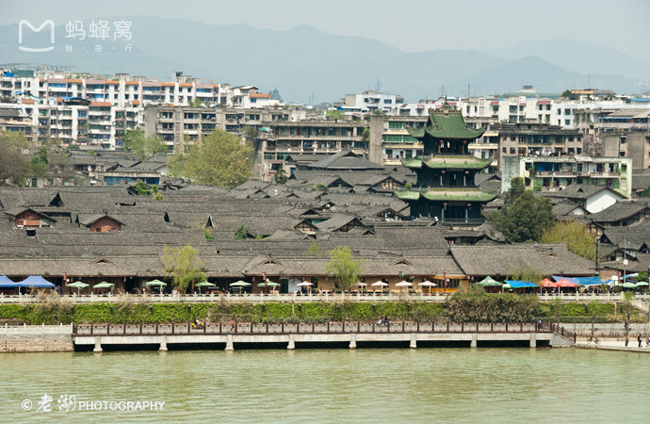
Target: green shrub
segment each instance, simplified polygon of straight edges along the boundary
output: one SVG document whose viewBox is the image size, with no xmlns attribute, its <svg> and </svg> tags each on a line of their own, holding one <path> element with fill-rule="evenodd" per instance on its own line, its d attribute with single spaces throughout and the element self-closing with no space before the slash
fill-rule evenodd
<svg viewBox="0 0 650 424">
<path fill-rule="evenodd" d="M 323 323 L 329 321 L 353 321 L 370 322 L 387 316 L 392 320 L 406 320 L 418 322 L 531 322 L 538 319 L 555 320 L 554 304 L 538 302 L 537 296 L 522 296 L 513 294 L 457 293 L 445 303 L 430 303 L 418 301 L 346 302 L 341 303 L 327 302 L 297 303 L 286 302 L 250 303 L 229 303 L 224 301 L 212 303 L 167 303 L 143 302 L 137 298 L 126 296 L 118 297 L 111 303 L 72 304 L 59 298 L 48 297 L 31 304 L 0 304 L 0 320 L 17 320 L 32 325 L 63 323 L 103 323 L 124 324 L 186 323 L 196 319 L 205 320 L 209 318 L 210 322 L 228 324 L 233 318 L 239 322 L 268 323 Z M 563 304 L 560 316 L 562 322 L 591 322 L 590 304 L 571 302 Z M 615 306 L 612 302 L 595 304 L 597 322 L 623 322 L 620 307 L 616 308 L 618 315 L 614 315 Z M 644 322 L 648 316 L 635 311 L 631 318 L 632 322 Z"/>
<path fill-rule="evenodd" d="M 446 314 L 448 319 L 453 322 L 530 322 L 534 320 L 537 311 L 538 301 L 537 296 L 522 296 L 508 293 L 498 294 L 490 294 L 478 292 L 471 293 L 456 293 L 446 302 Z"/>
</svg>

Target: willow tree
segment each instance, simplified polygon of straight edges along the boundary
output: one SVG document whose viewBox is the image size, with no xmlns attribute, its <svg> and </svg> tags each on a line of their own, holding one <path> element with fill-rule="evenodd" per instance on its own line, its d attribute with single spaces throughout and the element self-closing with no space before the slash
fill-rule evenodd
<svg viewBox="0 0 650 424">
<path fill-rule="evenodd" d="M 352 258 L 352 253 L 350 247 L 346 246 L 335 248 L 329 251 L 330 261 L 326 265 L 326 272 L 332 276 L 336 276 L 337 286 L 341 289 L 345 290 L 357 282 L 360 274 L 362 273 L 362 261 L 357 261 Z"/>
<path fill-rule="evenodd" d="M 565 243 L 568 250 L 577 255 L 592 261 L 596 261 L 597 249 L 596 237 L 584 224 L 572 221 L 558 222 L 544 230 L 540 239 L 541 243 Z"/>
<path fill-rule="evenodd" d="M 165 272 L 165 276 L 171 279 L 174 286 L 178 288 L 184 293 L 189 286 L 193 290 L 195 284 L 206 280 L 206 276 L 203 271 L 204 267 L 203 261 L 200 259 L 198 249 L 188 245 L 181 247 L 173 247 L 165 245 L 163 253 L 162 260 Z"/>
<path fill-rule="evenodd" d="M 252 162 L 254 150 L 252 144 L 234 135 L 222 130 L 216 130 L 201 140 L 196 141 L 185 149 L 181 149 L 168 161 L 171 176 L 185 178 L 195 183 L 219 186 L 231 188 L 246 182 L 252 172 Z"/>
</svg>

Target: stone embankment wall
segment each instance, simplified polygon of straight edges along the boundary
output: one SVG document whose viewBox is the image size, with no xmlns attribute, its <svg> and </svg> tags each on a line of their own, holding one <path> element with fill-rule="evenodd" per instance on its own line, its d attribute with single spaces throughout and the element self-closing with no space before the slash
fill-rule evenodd
<svg viewBox="0 0 650 424">
<path fill-rule="evenodd" d="M 72 331 L 71 326 L 58 325 L 60 326 L 18 326 L 14 327 L 6 326 L 0 327 L 0 353 L 23 352 L 50 352 L 73 351 L 74 349 L 71 334 Z"/>
</svg>

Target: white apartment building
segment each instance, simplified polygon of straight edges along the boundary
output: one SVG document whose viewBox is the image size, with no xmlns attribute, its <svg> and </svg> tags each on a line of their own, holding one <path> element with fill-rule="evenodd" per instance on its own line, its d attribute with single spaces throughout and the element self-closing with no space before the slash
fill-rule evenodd
<svg viewBox="0 0 650 424">
<path fill-rule="evenodd" d="M 370 113 L 374 111 L 381 111 L 385 113 L 395 113 L 404 102 L 404 98 L 402 96 L 374 91 L 365 91 L 361 94 L 346 94 L 340 109 L 346 112 L 351 112 Z"/>
<path fill-rule="evenodd" d="M 17 106 L 23 113 L 31 118 L 32 130 L 32 140 L 59 139 L 65 147 L 77 145 L 82 149 L 99 149 L 112 150 L 123 148 L 125 132 L 134 129 L 144 123 L 144 108 L 137 106 L 118 107 L 113 105 L 109 102 L 80 102 L 76 104 L 68 104 L 61 102 L 49 102 L 45 104 L 38 104 L 32 99 L 22 99 Z"/>
<path fill-rule="evenodd" d="M 203 106 L 245 109 L 267 108 L 280 103 L 270 100 L 270 94 L 259 93 L 257 87 L 251 86 L 231 87 L 226 84 L 217 84 L 210 80 L 188 77 L 177 71 L 174 82 L 166 82 L 150 77 L 131 77 L 126 74 L 117 74 L 110 77 L 84 74 L 80 75 L 61 72 L 22 72 L 15 74 L 8 70 L 0 70 L 0 100 L 3 108 L 16 109 L 29 118 L 23 121 L 31 121 L 32 129 L 24 132 L 33 140 L 60 139 L 65 146 L 78 146 L 83 149 L 122 149 L 125 132 L 144 124 L 144 107 L 150 106 L 186 107 L 199 101 Z M 237 125 L 232 125 L 233 117 L 228 115 L 224 126 L 226 130 L 236 132 L 241 129 L 239 115 Z M 211 127 L 209 123 L 202 126 L 203 132 Z M 192 121 L 185 130 L 193 132 Z"/>
<path fill-rule="evenodd" d="M 165 82 L 153 77 L 131 77 L 127 74 L 117 74 L 110 77 L 85 74 L 75 74 L 59 72 L 51 73 L 35 73 L 31 76 L 17 76 L 11 72 L 0 70 L 0 97 L 11 98 L 29 98 L 38 100 L 42 103 L 59 98 L 79 97 L 99 102 L 108 102 L 119 107 L 169 104 L 176 106 L 185 106 L 198 100 L 207 106 L 249 107 L 266 107 L 272 104 L 269 94 L 259 93 L 257 88 L 253 86 L 232 88 L 227 84 L 218 84 L 206 78 L 199 79 L 185 76 L 180 72 L 176 73 L 175 81 Z"/>
</svg>

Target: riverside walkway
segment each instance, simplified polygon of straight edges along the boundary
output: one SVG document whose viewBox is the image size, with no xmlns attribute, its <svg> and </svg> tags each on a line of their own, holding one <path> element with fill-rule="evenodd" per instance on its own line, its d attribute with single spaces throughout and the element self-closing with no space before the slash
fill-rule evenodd
<svg viewBox="0 0 650 424">
<path fill-rule="evenodd" d="M 329 322 L 321 324 L 294 323 L 290 324 L 263 324 L 239 323 L 234 330 L 230 324 L 208 324 L 196 329 L 190 324 L 73 324 L 71 336 L 75 346 L 94 346 L 94 352 L 102 352 L 102 345 L 158 345 L 160 351 L 167 351 L 169 345 L 211 344 L 225 346 L 225 350 L 233 350 L 236 344 L 256 345 L 265 344 L 286 344 L 287 349 L 295 349 L 297 344 L 311 344 L 346 343 L 350 349 L 355 349 L 358 343 L 408 343 L 409 348 L 417 348 L 418 342 L 431 342 L 465 344 L 469 347 L 475 348 L 486 342 L 510 342 L 527 343 L 532 348 L 537 347 L 538 343 L 553 346 L 570 346 L 574 344 L 576 335 L 552 323 L 513 323 L 493 324 L 469 323 L 454 324 L 450 323 L 422 323 L 401 321 L 382 325 L 375 323 L 347 322 Z"/>
</svg>

